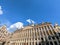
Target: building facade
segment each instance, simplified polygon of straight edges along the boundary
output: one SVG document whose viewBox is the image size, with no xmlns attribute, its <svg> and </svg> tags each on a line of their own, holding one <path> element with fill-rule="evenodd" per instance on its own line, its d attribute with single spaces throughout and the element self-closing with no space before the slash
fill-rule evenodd
<svg viewBox="0 0 60 45">
<path fill-rule="evenodd" d="M 9 34 L 5 25 L 1 26 L 0 27 L 0 45 L 1 45 L 5 43 L 7 38 Z"/>
<path fill-rule="evenodd" d="M 60 45 L 60 30 L 56 29 L 54 26 L 53 27 L 51 23 L 48 23 L 46 22 L 44 23 L 33 25 L 25 26 L 24 28 L 19 30 L 19 29 L 14 32 L 11 36 L 10 38 L 9 36 L 9 40 L 8 38 L 5 44 L 6 45 Z"/>
</svg>

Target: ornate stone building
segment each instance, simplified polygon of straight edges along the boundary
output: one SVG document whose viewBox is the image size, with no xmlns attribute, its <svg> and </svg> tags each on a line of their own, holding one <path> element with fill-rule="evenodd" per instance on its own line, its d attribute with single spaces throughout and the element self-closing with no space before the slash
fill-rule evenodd
<svg viewBox="0 0 60 45">
<path fill-rule="evenodd" d="M 0 45 L 1 45 L 5 43 L 7 38 L 9 34 L 5 25 L 1 26 L 0 27 Z"/>
<path fill-rule="evenodd" d="M 9 40 L 8 38 L 5 45 L 60 45 L 60 30 L 56 28 L 56 25 L 55 27 L 51 25 L 53 24 L 49 23 L 46 22 L 44 23 L 33 25 L 25 26 L 23 29 L 17 30 L 9 37 Z"/>
</svg>

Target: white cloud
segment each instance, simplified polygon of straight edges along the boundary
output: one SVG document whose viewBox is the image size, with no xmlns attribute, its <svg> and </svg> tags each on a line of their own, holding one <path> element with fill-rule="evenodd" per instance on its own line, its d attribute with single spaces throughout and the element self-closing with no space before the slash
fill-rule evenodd
<svg viewBox="0 0 60 45">
<path fill-rule="evenodd" d="M 4 14 L 3 13 L 2 7 L 0 5 L 0 15 Z"/>
<path fill-rule="evenodd" d="M 27 19 L 26 21 L 31 24 L 32 22 L 34 24 L 36 22 L 30 19 Z"/>
<path fill-rule="evenodd" d="M 16 30 L 16 29 L 20 29 L 23 28 L 23 23 L 22 22 L 18 22 L 14 24 L 12 24 L 8 29 L 7 27 L 8 31 L 12 32 Z"/>
<path fill-rule="evenodd" d="M 30 23 L 31 23 L 31 20 L 29 19 L 25 20 Z"/>
</svg>

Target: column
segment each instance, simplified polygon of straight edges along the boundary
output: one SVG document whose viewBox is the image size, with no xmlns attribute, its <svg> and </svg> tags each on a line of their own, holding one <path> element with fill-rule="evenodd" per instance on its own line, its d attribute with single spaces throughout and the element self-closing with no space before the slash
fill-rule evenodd
<svg viewBox="0 0 60 45">
<path fill-rule="evenodd" d="M 16 43 L 14 44 L 16 45 Z"/>
<path fill-rule="evenodd" d="M 28 45 L 30 45 L 30 42 L 28 42 Z"/>
<path fill-rule="evenodd" d="M 36 45 L 35 41 L 34 40 L 34 45 Z"/>
<path fill-rule="evenodd" d="M 31 44 L 32 45 L 32 41 Z"/>
<path fill-rule="evenodd" d="M 40 40 L 39 40 L 41 43 L 41 35 L 42 37 L 41 27 L 39 27 L 39 36 Z"/>
</svg>

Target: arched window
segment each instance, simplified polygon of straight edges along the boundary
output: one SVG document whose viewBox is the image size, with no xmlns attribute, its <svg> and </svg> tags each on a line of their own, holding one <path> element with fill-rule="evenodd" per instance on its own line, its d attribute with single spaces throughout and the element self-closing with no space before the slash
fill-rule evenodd
<svg viewBox="0 0 60 45">
<path fill-rule="evenodd" d="M 49 45 L 49 42 L 46 42 L 46 45 Z"/>
<path fill-rule="evenodd" d="M 50 42 L 50 45 L 53 45 L 53 42 Z"/>
<path fill-rule="evenodd" d="M 56 41 L 53 42 L 55 43 L 53 44 L 58 45 Z"/>
</svg>

